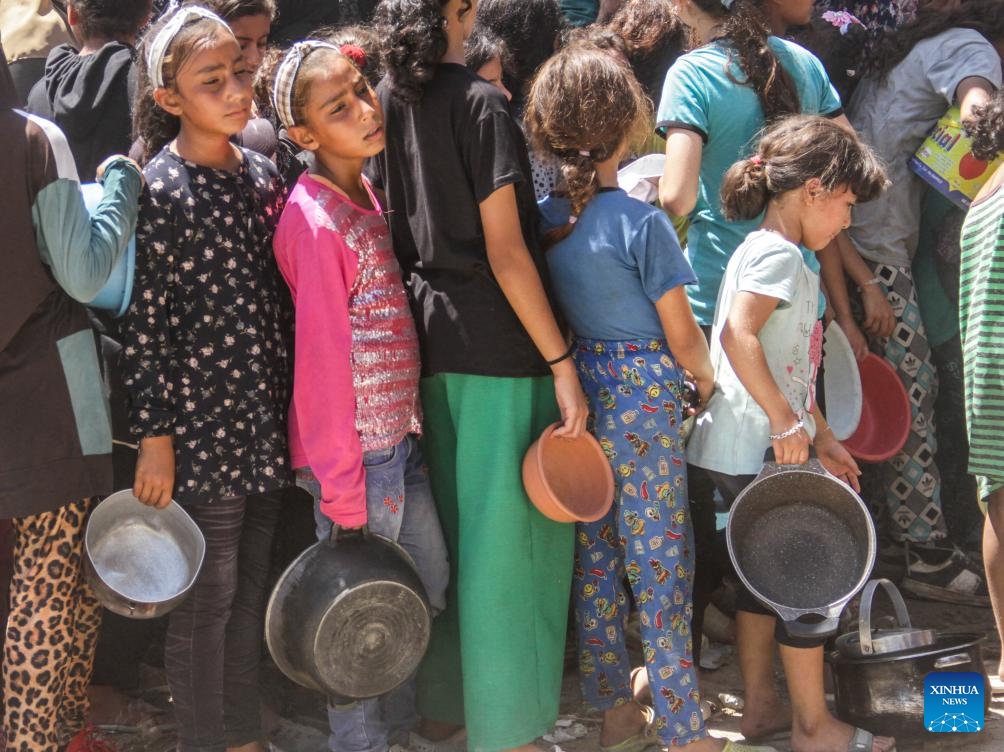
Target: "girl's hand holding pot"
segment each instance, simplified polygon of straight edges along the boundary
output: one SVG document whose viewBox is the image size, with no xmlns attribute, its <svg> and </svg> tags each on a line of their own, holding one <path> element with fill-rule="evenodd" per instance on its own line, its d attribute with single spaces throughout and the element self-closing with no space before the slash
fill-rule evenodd
<svg viewBox="0 0 1004 752">
<path fill-rule="evenodd" d="M 809 447 L 811 442 L 804 428 L 803 420 L 791 413 L 787 418 L 781 421 L 771 420 L 771 432 L 769 436 L 777 464 L 790 464 L 801 465 L 809 460 Z"/>
</svg>

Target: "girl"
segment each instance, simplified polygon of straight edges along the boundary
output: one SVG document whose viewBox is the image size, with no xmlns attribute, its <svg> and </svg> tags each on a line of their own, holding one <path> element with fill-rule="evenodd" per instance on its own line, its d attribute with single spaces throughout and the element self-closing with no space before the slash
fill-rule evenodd
<svg viewBox="0 0 1004 752">
<path fill-rule="evenodd" d="M 962 262 L 959 303 L 965 374 L 966 416 L 970 442 L 969 471 L 978 476 L 981 501 L 985 504 L 986 516 L 983 533 L 983 554 L 998 633 L 1004 636 L 1004 468 L 1001 461 L 1001 386 L 1003 381 L 996 349 L 1002 340 L 1004 325 L 1000 312 L 1001 291 L 1004 287 L 1004 252 L 1004 168 L 999 168 L 982 189 L 971 206 L 962 230 Z M 969 128 L 973 141 L 973 152 L 979 159 L 992 160 L 1004 150 L 1004 90 L 998 89 L 991 101 L 974 109 L 974 121 Z M 1004 680 L 1004 663 L 1002 659 L 993 679 Z"/>
<path fill-rule="evenodd" d="M 375 181 L 386 190 L 392 237 L 415 312 L 423 365 L 421 395 L 425 413 L 425 452 L 452 565 L 448 607 L 434 622 L 431 644 L 419 677 L 419 707 L 425 717 L 421 736 L 447 739 L 466 724 L 469 748 L 486 752 L 514 748 L 533 750 L 532 740 L 549 729 L 557 715 L 571 570 L 573 527 L 547 520 L 526 500 L 519 469 L 524 451 L 542 429 L 561 415 L 564 435 L 579 435 L 585 422 L 586 406 L 566 342 L 554 318 L 541 278 L 542 264 L 534 232 L 536 210 L 523 138 L 500 91 L 464 67 L 464 42 L 473 27 L 474 7 L 469 0 L 386 0 L 377 15 L 387 46 L 387 76 L 378 89 L 387 135 L 387 149 L 373 160 Z"/>
<path fill-rule="evenodd" d="M 959 104 L 963 120 L 969 118 L 975 106 L 986 102 L 1002 81 L 999 50 L 1004 49 L 1004 5 L 997 0 L 972 0 L 954 12 L 926 12 L 883 42 L 874 55 L 874 65 L 855 90 L 847 112 L 861 136 L 889 166 L 891 189 L 877 201 L 856 211 L 848 236 L 867 264 L 871 276 L 863 288 L 887 296 L 895 311 L 895 333 L 887 339 L 875 339 L 871 345 L 897 370 L 911 398 L 912 430 L 901 452 L 880 466 L 885 500 L 895 540 L 906 544 L 907 573 L 901 587 L 915 594 L 949 602 L 988 605 L 986 586 L 976 568 L 947 540 L 933 415 L 938 383 L 926 330 L 920 317 L 912 266 L 918 243 L 924 182 L 911 172 L 907 162 L 951 104 Z"/>
<path fill-rule="evenodd" d="M 548 237 L 558 241 L 546 255 L 557 297 L 575 333 L 574 358 L 590 403 L 590 428 L 606 451 L 619 485 L 611 512 L 597 522 L 577 524 L 573 599 L 578 636 L 580 678 L 586 703 L 604 712 L 600 750 L 639 751 L 655 743 L 701 751 L 753 749 L 708 737 L 703 723 L 690 639 L 693 548 L 680 427 L 687 414 L 682 394 L 684 370 L 693 374 L 702 402 L 713 393 L 713 376 L 706 340 L 693 318 L 683 285 L 696 281 L 663 211 L 631 198 L 617 187 L 617 169 L 635 134 L 648 131 L 650 112 L 647 98 L 629 69 L 603 50 L 572 44 L 547 61 L 536 76 L 528 97 L 527 126 L 537 148 L 559 158 L 569 199 L 548 198 L 545 215 L 565 215 Z M 632 702 L 624 627 L 628 599 L 623 583 L 625 574 L 641 614 L 642 648 L 656 710 Z"/>
<path fill-rule="evenodd" d="M 512 94 L 506 87 L 503 81 L 503 73 L 512 68 L 512 61 L 505 43 L 493 33 L 476 25 L 471 35 L 465 42 L 465 66 L 501 91 L 508 102 L 512 100 Z"/>
<path fill-rule="evenodd" d="M 688 462 L 706 469 L 729 505 L 760 470 L 765 450 L 771 447 L 779 464 L 806 463 L 810 443 L 827 470 L 857 489 L 858 466 L 830 431 L 813 398 L 822 337 L 817 308 L 819 277 L 804 263 L 802 247 L 814 252 L 827 246 L 849 223 L 853 204 L 873 199 L 884 186 L 884 173 L 873 155 L 853 134 L 838 124 L 820 117 L 795 116 L 780 121 L 766 132 L 753 156 L 732 166 L 723 180 L 722 201 L 725 218 L 748 222 L 766 212 L 758 230 L 751 233 L 730 258 L 721 288 L 712 331 L 712 358 L 718 390 L 698 419 L 687 450 Z M 790 637 L 774 616 L 743 590 L 738 600 L 737 625 L 739 660 L 749 704 L 773 692 L 773 641 L 778 640 L 792 705 L 792 748 L 815 752 L 888 752 L 895 743 L 839 722 L 827 710 L 823 686 L 822 640 Z M 766 724 L 763 706 L 757 720 Z"/>
<path fill-rule="evenodd" d="M 332 524 L 351 529 L 366 524 L 370 531 L 401 543 L 413 558 L 435 614 L 443 609 L 449 570 L 444 543 L 417 438 L 420 431 L 418 340 L 381 207 L 362 171 L 364 160 L 384 150 L 381 107 L 362 73 L 337 47 L 323 42 L 307 41 L 294 45 L 274 72 L 273 105 L 283 127 L 298 146 L 314 154 L 313 169 L 300 177 L 283 210 L 274 241 L 275 256 L 292 293 L 295 306 L 295 352 L 293 396 L 289 425 L 291 458 L 298 484 L 314 496 L 318 539 L 330 538 Z M 386 696 L 328 708 L 333 752 L 383 752 L 392 743 L 406 744 L 414 716 L 414 683 L 410 681 Z"/>
<path fill-rule="evenodd" d="M 51 122 L 18 111 L 19 98 L 0 47 L 0 133 L 6 147 L 5 178 L 0 196 L 4 267 L 0 290 L 0 415 L 5 439 L 0 445 L 0 516 L 11 520 L 12 540 L 9 611 L 3 643 L 3 748 L 56 752 L 74 736 L 72 744 L 86 744 L 87 693 L 101 616 L 100 607 L 82 572 L 85 521 L 94 497 L 112 491 L 112 433 L 93 332 L 83 303 L 95 298 L 124 251 L 136 221 L 136 204 L 143 183 L 138 166 L 122 157 L 112 157 L 97 168 L 105 196 L 90 217 L 81 196 L 73 157 L 63 133 Z"/>
<path fill-rule="evenodd" d="M 280 503 L 266 494 L 291 484 L 286 447 L 286 412 L 288 405 L 288 302 L 269 248 L 280 208 L 278 175 L 270 162 L 260 155 L 234 146 L 229 140 L 246 126 L 251 110 L 250 75 L 236 38 L 223 20 L 203 8 L 185 6 L 167 15 L 148 33 L 143 46 L 142 98 L 137 109 L 137 131 L 156 154 L 143 169 L 151 189 L 141 202 L 137 236 L 136 291 L 127 317 L 123 361 L 130 391 L 132 428 L 141 441 L 134 492 L 142 502 L 162 508 L 174 497 L 198 523 L 206 538 L 205 563 L 189 597 L 170 614 L 164 666 L 174 702 L 180 750 L 261 750 L 257 670 L 272 536 Z"/>
</svg>

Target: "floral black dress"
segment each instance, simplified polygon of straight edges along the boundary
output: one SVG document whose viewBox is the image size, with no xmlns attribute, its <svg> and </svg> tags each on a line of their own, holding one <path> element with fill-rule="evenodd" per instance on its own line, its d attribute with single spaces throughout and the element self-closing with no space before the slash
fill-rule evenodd
<svg viewBox="0 0 1004 752">
<path fill-rule="evenodd" d="M 286 419 L 290 392 L 291 304 L 272 254 L 272 238 L 282 205 L 279 175 L 268 159 L 244 149 L 241 168 L 233 173 L 190 163 L 165 147 L 143 170 L 148 186 L 141 197 L 137 234 L 137 260 L 132 304 L 126 316 L 122 363 L 130 398 L 130 420 L 133 433 L 140 437 L 173 435 L 176 465 L 174 498 L 183 505 L 264 492 L 291 484 L 287 447 Z"/>
</svg>

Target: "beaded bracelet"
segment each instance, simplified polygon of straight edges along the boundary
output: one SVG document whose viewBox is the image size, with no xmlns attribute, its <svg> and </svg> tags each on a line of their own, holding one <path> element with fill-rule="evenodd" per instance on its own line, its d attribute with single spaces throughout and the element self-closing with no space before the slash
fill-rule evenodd
<svg viewBox="0 0 1004 752">
<path fill-rule="evenodd" d="M 780 433 L 768 435 L 769 440 L 772 441 L 782 440 L 796 434 L 805 427 L 802 419 L 799 419 L 792 427 L 787 430 Z"/>
</svg>

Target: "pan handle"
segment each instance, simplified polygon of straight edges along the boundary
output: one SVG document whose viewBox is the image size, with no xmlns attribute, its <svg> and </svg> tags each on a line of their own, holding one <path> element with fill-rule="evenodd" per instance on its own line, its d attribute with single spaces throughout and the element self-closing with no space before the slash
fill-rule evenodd
<svg viewBox="0 0 1004 752">
<path fill-rule="evenodd" d="M 772 446 L 765 449 L 763 466 L 756 479 L 757 480 L 780 473 L 795 470 L 807 471 L 832 477 L 818 460 L 814 446 L 810 445 L 808 449 L 809 459 L 805 464 L 782 464 L 776 462 L 774 451 Z"/>
<path fill-rule="evenodd" d="M 959 653 L 941 657 L 937 659 L 934 664 L 934 669 L 940 669 L 962 665 L 972 662 L 972 656 L 968 653 Z"/>
<path fill-rule="evenodd" d="M 911 628 L 911 622 L 905 602 L 895 585 L 887 579 L 879 578 L 868 581 L 863 590 L 860 603 L 859 622 L 859 642 L 861 653 L 867 655 L 873 655 L 871 616 L 873 595 L 880 585 L 887 595 L 894 608 L 898 628 Z"/>
<path fill-rule="evenodd" d="M 368 539 L 370 535 L 368 524 L 364 524 L 361 528 L 344 528 L 335 523 L 333 523 L 329 537 L 326 542 L 332 546 L 336 545 L 339 539 L 346 539 L 362 537 L 364 539 Z"/>
<path fill-rule="evenodd" d="M 804 622 L 797 619 L 785 620 L 783 622 L 784 627 L 791 636 L 801 638 L 826 637 L 836 633 L 839 623 L 839 615 L 833 616 L 828 616 L 817 622 Z"/>
</svg>

